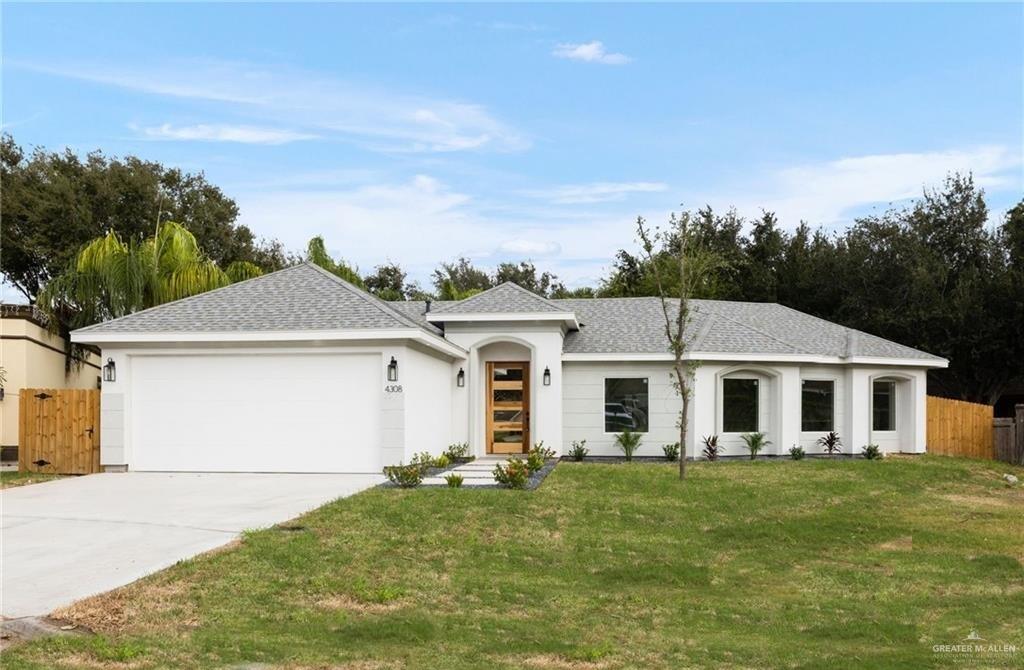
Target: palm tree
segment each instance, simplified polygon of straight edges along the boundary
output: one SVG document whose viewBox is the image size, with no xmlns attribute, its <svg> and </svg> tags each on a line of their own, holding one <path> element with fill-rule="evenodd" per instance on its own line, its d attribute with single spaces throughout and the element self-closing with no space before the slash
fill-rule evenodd
<svg viewBox="0 0 1024 670">
<path fill-rule="evenodd" d="M 57 330 L 63 328 L 74 329 L 133 313 L 140 310 L 201 293 L 262 274 L 262 270 L 250 262 L 235 262 L 223 270 L 200 250 L 194 236 L 179 223 L 165 222 L 160 224 L 154 236 L 140 241 L 133 240 L 123 241 L 114 231 L 85 245 L 78 253 L 67 270 L 50 281 L 39 295 L 38 305 L 50 318 L 51 327 Z"/>
</svg>

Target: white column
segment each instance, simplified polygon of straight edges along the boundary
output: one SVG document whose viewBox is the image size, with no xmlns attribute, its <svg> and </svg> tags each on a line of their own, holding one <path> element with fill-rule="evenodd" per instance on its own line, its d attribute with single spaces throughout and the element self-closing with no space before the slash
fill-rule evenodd
<svg viewBox="0 0 1024 670">
<path fill-rule="evenodd" d="M 769 449 L 769 453 L 780 454 L 787 454 L 791 447 L 800 443 L 801 414 L 801 400 L 802 396 L 800 370 L 797 366 L 778 367 L 779 376 L 775 378 L 776 386 L 777 420 L 780 424 L 777 429 L 776 443 Z"/>
</svg>

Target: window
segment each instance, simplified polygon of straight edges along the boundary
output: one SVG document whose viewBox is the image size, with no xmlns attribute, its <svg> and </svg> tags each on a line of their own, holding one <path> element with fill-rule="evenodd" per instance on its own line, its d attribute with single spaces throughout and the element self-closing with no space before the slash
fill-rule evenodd
<svg viewBox="0 0 1024 670">
<path fill-rule="evenodd" d="M 723 432 L 730 433 L 750 433 L 758 431 L 759 389 L 757 379 L 723 379 Z"/>
<path fill-rule="evenodd" d="M 892 381 L 874 381 L 873 386 L 872 411 L 873 417 L 873 431 L 896 431 L 896 383 Z"/>
<path fill-rule="evenodd" d="M 604 406 L 605 410 L 605 432 L 612 433 L 618 433 L 627 430 L 639 432 L 648 432 L 648 378 L 607 378 L 605 382 Z"/>
<path fill-rule="evenodd" d="M 828 432 L 834 430 L 834 380 L 802 380 L 802 420 L 801 430 L 807 432 Z"/>
</svg>

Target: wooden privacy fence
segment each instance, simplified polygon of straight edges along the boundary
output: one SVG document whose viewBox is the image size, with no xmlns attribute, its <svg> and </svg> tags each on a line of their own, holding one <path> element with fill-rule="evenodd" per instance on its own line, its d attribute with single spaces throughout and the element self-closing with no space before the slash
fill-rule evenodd
<svg viewBox="0 0 1024 670">
<path fill-rule="evenodd" d="M 1015 418 L 994 418 L 994 456 L 996 460 L 1009 463 L 1024 465 L 1024 404 L 1016 404 L 1015 409 Z"/>
<path fill-rule="evenodd" d="M 985 459 L 994 459 L 993 440 L 993 406 L 932 396 L 927 396 L 927 452 L 935 454 Z"/>
<path fill-rule="evenodd" d="M 100 471 L 100 391 L 93 389 L 21 389 L 20 394 L 18 467 L 22 471 L 69 474 L 88 474 Z"/>
</svg>

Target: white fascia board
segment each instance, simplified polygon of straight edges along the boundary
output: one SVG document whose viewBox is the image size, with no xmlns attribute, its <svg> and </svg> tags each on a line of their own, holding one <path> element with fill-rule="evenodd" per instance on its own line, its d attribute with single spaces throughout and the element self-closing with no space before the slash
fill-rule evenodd
<svg viewBox="0 0 1024 670">
<path fill-rule="evenodd" d="M 319 342 L 377 340 L 414 340 L 455 358 L 464 358 L 468 355 L 464 349 L 442 338 L 429 334 L 418 328 L 391 329 L 277 331 L 205 332 L 140 332 L 71 331 L 71 342 L 101 345 L 107 344 L 154 343 L 195 343 L 228 342 L 248 343 L 271 342 Z"/>
<path fill-rule="evenodd" d="M 456 322 L 510 322 L 533 321 L 560 321 L 566 324 L 570 329 L 579 330 L 579 325 L 574 312 L 507 313 L 500 312 L 494 313 L 450 313 L 441 312 L 437 313 L 429 313 L 425 316 L 427 321 L 433 323 Z"/>
<path fill-rule="evenodd" d="M 749 362 L 848 365 L 866 365 L 904 367 L 946 368 L 949 362 L 942 359 L 912 359 L 856 357 L 850 358 L 805 354 L 714 353 L 708 352 L 692 352 L 684 355 L 684 360 L 715 362 Z M 630 362 L 639 361 L 674 361 L 674 356 L 670 353 L 565 353 L 562 357 L 563 362 L 584 361 Z"/>
</svg>

